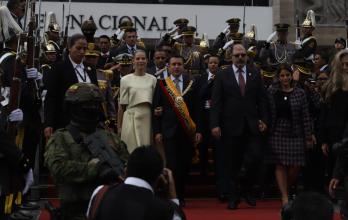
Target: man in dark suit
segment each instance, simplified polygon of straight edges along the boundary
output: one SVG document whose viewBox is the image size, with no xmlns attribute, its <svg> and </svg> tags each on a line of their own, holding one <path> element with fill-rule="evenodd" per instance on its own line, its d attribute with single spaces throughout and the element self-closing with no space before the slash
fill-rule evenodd
<svg viewBox="0 0 348 220">
<path fill-rule="evenodd" d="M 119 54 L 124 53 L 128 53 L 132 55 L 134 55 L 135 51 L 140 49 L 143 50 L 146 48 L 137 45 L 137 38 L 138 38 L 136 29 L 131 27 L 130 27 L 126 29 L 125 30 L 124 38 L 125 44 L 117 48 L 112 48 L 110 51 L 110 56 L 111 58 L 116 56 Z"/>
<path fill-rule="evenodd" d="M 220 201 L 225 201 L 227 198 L 227 181 L 224 175 L 223 152 L 222 152 L 220 141 L 212 137 L 210 127 L 210 116 L 212 96 L 212 90 L 216 74 L 219 69 L 219 57 L 215 55 L 210 55 L 207 62 L 208 69 L 205 72 L 200 78 L 199 83 L 199 97 L 201 105 L 200 118 L 203 139 L 199 146 L 200 166 L 202 175 L 206 175 L 207 171 L 208 157 L 208 148 L 209 144 L 215 146 L 215 164 L 217 181 L 217 185 L 218 197 Z"/>
<path fill-rule="evenodd" d="M 163 79 L 169 76 L 167 66 L 166 68 L 168 58 L 166 53 L 164 50 L 160 49 L 156 49 L 154 53 L 153 61 L 153 65 L 148 68 L 148 73 L 154 75 L 159 78 Z"/>
<path fill-rule="evenodd" d="M 240 44 L 233 45 L 233 55 L 232 59 L 233 65 L 229 66 L 217 73 L 213 88 L 212 99 L 211 119 L 212 135 L 216 138 L 221 139 L 225 156 L 224 161 L 226 169 L 226 173 L 230 178 L 230 195 L 228 209 L 236 209 L 240 201 L 240 197 L 238 187 L 239 182 L 237 178 L 243 164 L 244 165 L 246 176 L 245 190 L 246 194 L 246 202 L 250 205 L 255 206 L 256 202 L 250 193 L 250 189 L 253 181 L 252 176 L 255 172 L 257 164 L 261 157 L 261 146 L 260 142 L 261 132 L 266 131 L 267 113 L 267 105 L 266 94 L 259 73 L 252 72 L 246 67 L 247 57 L 245 48 Z"/>
<path fill-rule="evenodd" d="M 163 142 L 167 166 L 167 167 L 173 171 L 179 200 L 183 206 L 185 180 L 191 160 L 194 142 L 199 142 L 203 136 L 198 132 L 201 128 L 195 129 L 196 126 L 192 124 L 193 121 L 197 122 L 199 118 L 199 100 L 197 96 L 197 84 L 190 80 L 188 76 L 182 74 L 184 71 L 183 65 L 184 61 L 182 57 L 178 56 L 174 56 L 169 59 L 169 68 L 170 76 L 164 80 L 159 80 L 156 86 L 153 102 L 154 109 L 158 111 L 160 109 L 161 114 L 155 114 L 154 118 L 153 131 L 155 138 L 156 144 L 162 144 Z M 187 109 L 186 114 L 182 114 L 183 109 Z"/>
<path fill-rule="evenodd" d="M 83 64 L 83 60 L 87 47 L 87 42 L 85 36 L 80 34 L 75 34 L 70 38 L 69 45 L 69 57 L 64 61 L 54 64 L 50 73 L 48 73 L 47 81 L 47 93 L 45 101 L 45 128 L 44 132 L 47 139 L 52 135 L 53 130 L 64 127 L 69 123 L 69 115 L 63 107 L 65 93 L 70 86 L 76 83 L 81 82 L 91 83 L 98 85 L 95 68 Z"/>
<path fill-rule="evenodd" d="M 98 61 L 97 68 L 98 69 L 104 69 L 105 64 L 112 62 L 112 60 L 110 57 L 110 49 L 111 45 L 110 38 L 106 35 L 102 35 L 99 37 L 99 41 L 98 44 L 101 51 L 100 57 Z"/>
<path fill-rule="evenodd" d="M 99 220 L 109 220 L 111 215 L 124 220 L 166 220 L 175 219 L 180 220 L 186 217 L 178 205 L 179 202 L 176 196 L 175 186 L 172 174 L 170 170 L 164 168 L 163 160 L 157 151 L 151 146 L 146 147 L 140 147 L 134 150 L 130 156 L 127 165 L 127 177 L 122 184 L 112 186 L 104 192 L 105 187 L 98 187 L 93 194 L 97 196 L 92 197 L 90 209 L 86 212 L 89 218 L 94 217 Z M 160 190 L 162 190 L 166 199 L 162 198 L 155 194 Z M 102 198 L 100 203 L 97 205 L 98 198 Z"/>
</svg>

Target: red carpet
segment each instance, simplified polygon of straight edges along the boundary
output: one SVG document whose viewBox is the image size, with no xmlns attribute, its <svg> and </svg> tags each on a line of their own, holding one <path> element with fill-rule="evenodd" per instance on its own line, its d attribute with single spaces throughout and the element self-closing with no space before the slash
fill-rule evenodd
<svg viewBox="0 0 348 220">
<path fill-rule="evenodd" d="M 271 200 L 267 201 L 258 201 L 256 208 L 248 207 L 245 203 L 241 203 L 238 210 L 227 210 L 227 203 L 221 203 L 215 199 L 193 199 L 186 201 L 186 206 L 184 210 L 186 214 L 188 220 L 280 220 L 280 201 Z M 41 215 L 39 220 L 49 220 L 47 211 L 45 209 Z M 336 213 L 334 220 L 340 220 L 339 216 Z M 57 202 L 52 202 L 55 204 Z"/>
</svg>

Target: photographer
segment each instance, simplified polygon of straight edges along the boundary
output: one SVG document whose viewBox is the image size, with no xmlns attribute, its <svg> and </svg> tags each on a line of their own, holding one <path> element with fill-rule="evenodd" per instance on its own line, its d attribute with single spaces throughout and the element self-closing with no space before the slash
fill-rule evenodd
<svg viewBox="0 0 348 220">
<path fill-rule="evenodd" d="M 120 219 L 127 220 L 139 219 L 164 220 L 174 219 L 176 220 L 185 219 L 185 215 L 181 210 L 179 206 L 179 202 L 176 196 L 175 186 L 172 172 L 168 169 L 164 169 L 163 161 L 159 153 L 152 147 L 146 147 L 142 146 L 135 149 L 130 156 L 128 161 L 126 173 L 127 177 L 123 184 L 109 186 L 99 187 L 94 191 L 87 214 L 89 219 L 98 220 L 108 220 L 112 216 L 116 216 Z M 164 192 L 165 200 L 155 194 L 159 191 Z"/>
</svg>

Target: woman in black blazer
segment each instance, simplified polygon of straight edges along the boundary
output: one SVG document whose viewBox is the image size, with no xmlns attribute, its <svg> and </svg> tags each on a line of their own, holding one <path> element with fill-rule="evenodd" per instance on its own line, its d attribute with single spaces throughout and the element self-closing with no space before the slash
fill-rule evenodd
<svg viewBox="0 0 348 220">
<path fill-rule="evenodd" d="M 324 105 L 321 114 L 320 123 L 320 137 L 322 145 L 323 154 L 328 157 L 328 175 L 330 179 L 333 175 L 333 178 L 330 183 L 329 189 L 335 188 L 339 181 L 339 179 L 344 177 L 340 176 L 336 172 L 332 175 L 333 168 L 335 164 L 335 157 L 332 151 L 332 145 L 342 140 L 348 133 L 348 50 L 346 49 L 337 53 L 332 63 L 332 70 L 329 79 L 323 87 L 323 91 Z"/>
<path fill-rule="evenodd" d="M 81 82 L 92 83 L 98 86 L 96 72 L 94 67 L 84 64 L 83 61 L 87 47 L 87 42 L 85 36 L 81 34 L 76 34 L 71 37 L 68 45 L 69 47 L 69 53 L 66 59 L 53 65 L 51 72 L 47 74 L 47 93 L 45 101 L 45 128 L 44 133 L 46 138 L 49 138 L 56 129 L 64 127 L 69 123 L 69 117 L 63 106 L 65 93 L 70 86 L 76 83 Z"/>
<path fill-rule="evenodd" d="M 312 147 L 312 129 L 306 96 L 304 90 L 301 89 L 292 85 L 292 71 L 288 65 L 282 64 L 277 71 L 277 76 L 279 81 L 278 85 L 271 86 L 269 89 L 269 95 L 271 115 L 271 124 L 269 144 L 270 147 L 267 154 L 267 161 L 276 165 L 275 175 L 281 194 L 282 204 L 284 205 L 288 203 L 288 188 L 296 181 L 298 173 L 301 167 L 305 165 L 305 147 Z"/>
</svg>

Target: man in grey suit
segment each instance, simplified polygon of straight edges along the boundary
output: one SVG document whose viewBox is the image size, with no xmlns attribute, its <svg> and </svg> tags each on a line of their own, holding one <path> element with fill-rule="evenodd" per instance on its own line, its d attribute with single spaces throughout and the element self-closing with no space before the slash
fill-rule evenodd
<svg viewBox="0 0 348 220">
<path fill-rule="evenodd" d="M 266 93 L 259 73 L 252 70 L 246 66 L 247 60 L 247 56 L 245 48 L 240 44 L 235 44 L 233 47 L 232 65 L 225 68 L 218 72 L 215 79 L 212 95 L 211 121 L 212 135 L 216 138 L 221 139 L 225 158 L 223 158 L 225 166 L 225 171 L 229 179 L 230 194 L 228 206 L 229 209 L 237 209 L 240 202 L 240 193 L 238 189 L 240 183 L 237 178 L 243 165 L 245 169 L 245 178 L 246 182 L 243 184 L 244 196 L 248 204 L 252 206 L 256 206 L 256 201 L 251 194 L 250 190 L 253 185 L 253 177 L 256 170 L 257 164 L 260 160 L 262 155 L 262 151 L 260 139 L 262 134 L 267 128 L 266 124 L 267 120 L 267 104 Z"/>
</svg>

